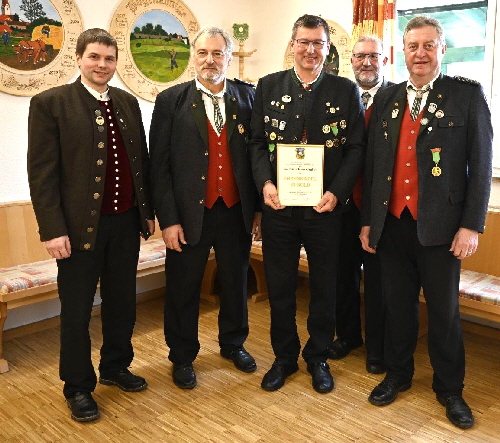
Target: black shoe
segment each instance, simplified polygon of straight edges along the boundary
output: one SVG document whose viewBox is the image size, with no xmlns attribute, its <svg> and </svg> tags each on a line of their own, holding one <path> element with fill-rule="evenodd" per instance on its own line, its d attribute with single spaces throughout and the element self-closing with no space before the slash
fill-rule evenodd
<svg viewBox="0 0 500 443">
<path fill-rule="evenodd" d="M 98 379 L 100 384 L 112 386 L 111 385 L 117 386 L 124 391 L 129 392 L 138 392 L 146 389 L 148 385 L 145 379 L 139 376 L 133 374 L 127 369 L 125 369 L 106 376 L 102 376 Z"/>
<path fill-rule="evenodd" d="M 87 392 L 76 392 L 65 399 L 71 411 L 71 418 L 79 422 L 89 422 L 98 419 L 100 415 L 97 404 L 92 397 L 91 393 Z"/>
<path fill-rule="evenodd" d="M 341 359 L 345 357 L 353 350 L 361 346 L 362 346 L 363 342 L 358 342 L 352 345 L 343 340 L 338 339 L 333 342 L 331 346 L 328 350 L 330 359 Z"/>
<path fill-rule="evenodd" d="M 366 370 L 368 373 L 375 374 L 381 374 L 387 371 L 384 363 L 382 359 L 368 357 L 366 361 Z"/>
<path fill-rule="evenodd" d="M 436 397 L 438 401 L 441 405 L 446 406 L 446 415 L 449 420 L 456 426 L 463 429 L 467 429 L 472 427 L 474 423 L 474 419 L 470 408 L 462 397 L 461 395 L 456 395 L 442 396 L 437 393 Z"/>
<path fill-rule="evenodd" d="M 182 389 L 191 389 L 195 387 L 197 383 L 195 372 L 192 363 L 182 364 L 177 364 L 173 363 L 173 378 L 174 384 L 178 387 Z"/>
<path fill-rule="evenodd" d="M 334 382 L 328 364 L 325 362 L 315 362 L 307 364 L 307 368 L 308 372 L 312 375 L 312 383 L 313 387 L 317 392 L 322 393 L 327 393 L 332 391 L 334 387 Z"/>
<path fill-rule="evenodd" d="M 256 362 L 252 356 L 242 346 L 238 348 L 221 348 L 220 355 L 224 358 L 232 360 L 236 368 L 243 372 L 247 373 L 254 372 L 257 368 Z"/>
<path fill-rule="evenodd" d="M 272 366 L 270 370 L 265 374 L 261 383 L 262 388 L 267 391 L 275 391 L 279 389 L 284 385 L 286 377 L 287 377 L 298 371 L 298 365 L 297 363 L 289 365 L 280 364 L 275 361 Z"/>
<path fill-rule="evenodd" d="M 375 387 L 368 398 L 369 402 L 374 405 L 378 406 L 382 406 L 387 405 L 393 402 L 397 397 L 399 392 L 403 392 L 409 389 L 412 385 L 411 381 L 409 382 L 403 382 L 396 379 L 390 378 L 385 378 L 379 385 Z"/>
</svg>

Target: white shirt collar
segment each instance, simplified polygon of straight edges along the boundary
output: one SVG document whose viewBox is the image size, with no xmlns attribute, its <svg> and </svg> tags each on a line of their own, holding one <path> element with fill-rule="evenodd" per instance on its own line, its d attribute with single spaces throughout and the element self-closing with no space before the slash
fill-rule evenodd
<svg viewBox="0 0 500 443">
<path fill-rule="evenodd" d="M 82 84 L 95 99 L 102 101 L 108 101 L 110 100 L 109 93 L 109 87 L 102 93 L 99 92 L 82 82 Z"/>
<path fill-rule="evenodd" d="M 196 88 L 202 91 L 211 95 L 213 95 L 218 98 L 222 98 L 224 95 L 226 91 L 226 79 L 224 79 L 224 84 L 223 89 L 219 92 L 220 93 L 214 94 L 203 85 L 198 79 L 199 78 L 195 78 L 195 80 Z"/>
</svg>

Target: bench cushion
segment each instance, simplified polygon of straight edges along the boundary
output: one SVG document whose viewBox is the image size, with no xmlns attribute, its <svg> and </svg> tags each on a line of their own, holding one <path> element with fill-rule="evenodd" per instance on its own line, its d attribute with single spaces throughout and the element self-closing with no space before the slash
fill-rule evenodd
<svg viewBox="0 0 500 443">
<path fill-rule="evenodd" d="M 27 264 L 23 264 L 7 268 L 0 269 L 0 294 L 6 294 L 57 282 L 57 265 L 55 259 L 47 259 L 49 260 L 40 261 Z M 139 257 L 139 263 L 147 263 L 147 262 L 165 258 L 165 246 L 162 239 L 154 239 L 146 242 L 142 242 Z"/>
<path fill-rule="evenodd" d="M 460 297 L 495 305 L 500 305 L 500 277 L 491 275 L 468 270 L 461 270 L 460 289 Z"/>
</svg>

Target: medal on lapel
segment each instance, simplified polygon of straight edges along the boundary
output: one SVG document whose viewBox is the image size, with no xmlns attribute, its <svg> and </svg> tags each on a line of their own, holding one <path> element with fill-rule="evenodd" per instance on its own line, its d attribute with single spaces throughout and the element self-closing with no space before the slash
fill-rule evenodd
<svg viewBox="0 0 500 443">
<path fill-rule="evenodd" d="M 432 154 L 433 160 L 435 164 L 435 166 L 433 167 L 431 172 L 433 176 L 437 177 L 441 175 L 442 172 L 441 169 L 438 165 L 440 161 L 440 156 L 441 148 L 435 148 L 430 150 Z"/>
</svg>

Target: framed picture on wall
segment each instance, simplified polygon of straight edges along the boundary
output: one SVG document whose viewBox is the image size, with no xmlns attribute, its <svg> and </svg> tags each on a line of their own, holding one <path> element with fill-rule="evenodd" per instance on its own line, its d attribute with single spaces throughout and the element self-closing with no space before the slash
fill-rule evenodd
<svg viewBox="0 0 500 443">
<path fill-rule="evenodd" d="M 19 96 L 31 96 L 50 88 L 67 83 L 77 69 L 76 59 L 74 55 L 78 36 L 83 30 L 83 24 L 81 14 L 74 0 L 32 0 L 28 2 L 21 0 L 3 0 L 0 12 L 0 91 Z"/>
<path fill-rule="evenodd" d="M 199 29 L 199 24 L 191 11 L 182 1 L 168 2 L 161 0 L 123 0 L 116 9 L 112 18 L 110 26 L 110 33 L 117 39 L 119 54 L 117 71 L 125 84 L 137 95 L 144 99 L 154 102 L 158 94 L 167 87 L 193 79 L 196 75 L 194 68 L 190 63 L 190 42 Z"/>
<path fill-rule="evenodd" d="M 329 27 L 331 44 L 329 53 L 325 60 L 324 65 L 326 71 L 332 74 L 354 79 L 350 61 L 351 57 L 350 36 L 345 29 L 335 22 L 327 19 L 325 19 Z M 294 65 L 294 59 L 289 42 L 286 49 L 283 66 L 284 69 L 291 69 Z"/>
</svg>

